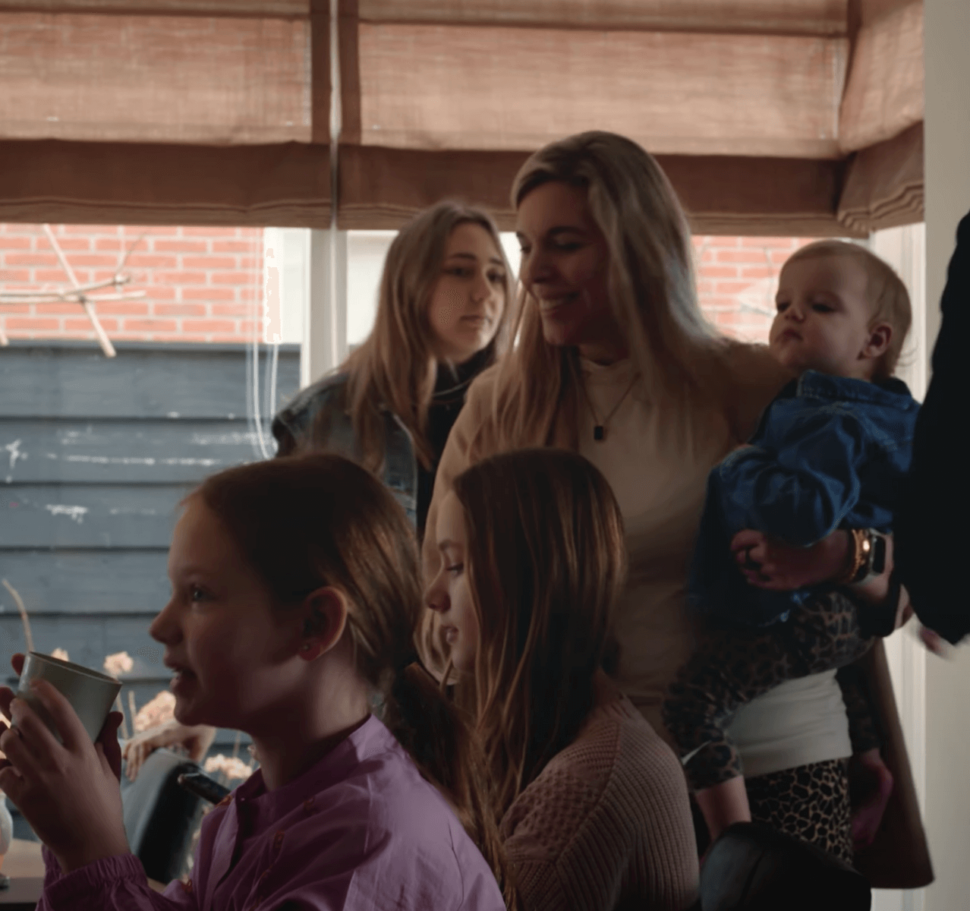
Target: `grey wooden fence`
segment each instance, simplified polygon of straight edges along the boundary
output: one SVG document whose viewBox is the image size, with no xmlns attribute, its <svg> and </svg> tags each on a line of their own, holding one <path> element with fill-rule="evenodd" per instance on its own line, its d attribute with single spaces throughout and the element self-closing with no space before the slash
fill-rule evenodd
<svg viewBox="0 0 970 911">
<path fill-rule="evenodd" d="M 135 664 L 125 676 L 124 703 L 130 689 L 139 707 L 167 686 L 170 676 L 161 661 L 162 648 L 147 635 L 150 621 L 168 599 L 167 550 L 179 500 L 203 477 L 226 466 L 260 458 L 248 414 L 247 354 L 243 346 L 119 344 L 117 359 L 106 359 L 95 346 L 77 343 L 14 343 L 0 350 L 0 573 L 21 595 L 29 613 L 35 650 L 67 649 L 72 661 L 99 669 L 106 655 L 126 650 Z M 0 682 L 13 683 L 9 656 L 26 648 L 24 630 L 14 599 L 0 587 Z M 283 346 L 278 357 L 277 403 L 291 395 L 298 386 L 299 354 L 296 346 Z M 232 750 L 237 735 L 221 730 L 213 751 Z M 265 381 L 265 359 L 257 375 Z"/>
</svg>

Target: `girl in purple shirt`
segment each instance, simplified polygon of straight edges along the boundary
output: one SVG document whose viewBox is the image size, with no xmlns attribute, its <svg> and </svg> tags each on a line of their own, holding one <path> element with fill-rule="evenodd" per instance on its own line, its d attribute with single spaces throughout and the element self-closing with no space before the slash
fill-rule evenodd
<svg viewBox="0 0 970 911">
<path fill-rule="evenodd" d="M 506 906 L 492 870 L 451 808 L 456 809 L 502 875 L 497 836 L 477 809 L 485 805 L 466 732 L 428 675 L 413 663 L 413 633 L 422 608 L 417 549 L 403 510 L 369 472 L 335 455 L 258 462 L 209 477 L 186 501 L 168 558 L 173 597 L 152 623 L 151 634 L 165 646 L 165 663 L 174 671 L 175 716 L 185 725 L 206 724 L 243 730 L 252 737 L 262 768 L 204 819 L 191 881 L 171 883 L 162 895 L 152 891 L 139 862 L 129 851 L 123 827 L 119 786 L 118 714 L 109 718 L 96 745 L 87 738 L 72 708 L 56 690 L 42 683 L 36 691 L 63 736 L 63 747 L 24 702 L 0 690 L 0 708 L 17 723 L 0 737 L 7 760 L 0 769 L 0 784 L 45 843 L 46 877 L 40 911 L 238 911 L 282 909 L 457 909 L 499 911 Z M 383 701 L 383 723 L 370 713 L 375 698 Z"/>
</svg>

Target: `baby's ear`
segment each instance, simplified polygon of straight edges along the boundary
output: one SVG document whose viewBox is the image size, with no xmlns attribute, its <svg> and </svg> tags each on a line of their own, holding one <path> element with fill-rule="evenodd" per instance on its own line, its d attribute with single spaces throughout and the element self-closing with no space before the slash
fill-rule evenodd
<svg viewBox="0 0 970 911">
<path fill-rule="evenodd" d="M 865 357 L 876 358 L 881 357 L 888 349 L 891 343 L 893 335 L 893 327 L 887 323 L 878 323 L 871 327 L 868 339 L 862 353 Z"/>
</svg>

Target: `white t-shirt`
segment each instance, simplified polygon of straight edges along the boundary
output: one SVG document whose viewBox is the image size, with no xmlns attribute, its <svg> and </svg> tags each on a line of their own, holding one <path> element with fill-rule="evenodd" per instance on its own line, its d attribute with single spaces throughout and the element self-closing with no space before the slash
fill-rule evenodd
<svg viewBox="0 0 970 911">
<path fill-rule="evenodd" d="M 745 706 L 738 712 L 730 728 L 730 733 L 742 758 L 744 774 L 749 777 L 771 773 L 802 765 L 847 757 L 852 754 L 846 711 L 834 670 L 798 679 L 787 681 Z"/>
</svg>

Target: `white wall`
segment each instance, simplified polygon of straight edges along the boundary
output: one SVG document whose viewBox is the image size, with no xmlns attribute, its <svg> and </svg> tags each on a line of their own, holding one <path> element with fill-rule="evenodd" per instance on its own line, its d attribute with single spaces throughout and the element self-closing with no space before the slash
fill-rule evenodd
<svg viewBox="0 0 970 911">
<path fill-rule="evenodd" d="M 931 341 L 938 330 L 940 297 L 959 219 L 970 207 L 970 0 L 926 0 L 925 18 L 926 113 L 925 118 L 926 161 L 925 165 L 927 269 L 926 334 Z M 950 662 L 928 658 L 926 676 L 926 820 L 937 881 L 926 892 L 925 911 L 959 911 L 970 907 L 970 702 L 970 650 L 964 645 Z"/>
<path fill-rule="evenodd" d="M 897 375 L 906 382 L 916 398 L 921 400 L 925 393 L 927 349 L 925 327 L 925 229 L 922 223 L 875 232 L 869 240 L 870 249 L 895 268 L 909 289 L 913 311 L 913 325 L 897 368 Z M 885 640 L 886 653 L 916 788 L 921 801 L 921 811 L 925 814 L 926 769 L 925 688 L 927 653 L 917 637 L 918 624 L 912 620 L 909 625 Z M 874 890 L 872 911 L 923 911 L 925 904 L 925 891 Z"/>
</svg>

